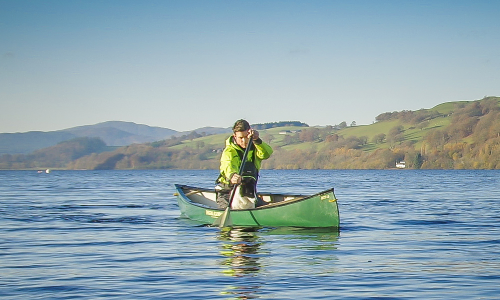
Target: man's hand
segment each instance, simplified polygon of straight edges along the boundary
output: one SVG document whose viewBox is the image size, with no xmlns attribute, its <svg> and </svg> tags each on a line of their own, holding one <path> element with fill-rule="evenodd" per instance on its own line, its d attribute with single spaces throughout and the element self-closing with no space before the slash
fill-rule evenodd
<svg viewBox="0 0 500 300">
<path fill-rule="evenodd" d="M 251 129 L 249 131 L 249 136 L 248 134 L 249 139 L 250 137 L 254 137 L 253 138 L 254 141 L 258 139 L 259 137 L 259 132 L 257 130 Z"/>
<path fill-rule="evenodd" d="M 230 181 L 233 185 L 240 184 L 242 180 L 242 177 L 236 173 L 232 175 Z"/>
</svg>

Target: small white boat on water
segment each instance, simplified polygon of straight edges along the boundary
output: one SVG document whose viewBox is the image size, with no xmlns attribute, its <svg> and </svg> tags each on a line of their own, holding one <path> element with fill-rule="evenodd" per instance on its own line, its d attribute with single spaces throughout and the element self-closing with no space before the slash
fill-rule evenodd
<svg viewBox="0 0 500 300">
<path fill-rule="evenodd" d="M 405 161 L 401 161 L 396 163 L 396 168 L 402 169 L 406 168 L 406 166 Z"/>
</svg>

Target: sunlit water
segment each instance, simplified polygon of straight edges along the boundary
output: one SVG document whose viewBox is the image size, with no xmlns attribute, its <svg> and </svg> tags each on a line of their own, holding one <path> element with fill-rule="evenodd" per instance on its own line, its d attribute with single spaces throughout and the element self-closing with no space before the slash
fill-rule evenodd
<svg viewBox="0 0 500 300">
<path fill-rule="evenodd" d="M 259 185 L 260 191 L 311 194 L 334 186 L 339 205 L 341 220 L 341 231 L 282 228 L 263 228 L 255 230 L 232 230 L 227 233 L 212 227 L 206 227 L 180 217 L 172 184 L 180 183 L 211 188 L 217 175 L 216 171 L 54 171 L 48 174 L 31 171 L 0 171 L 0 298 L 9 299 L 334 299 L 500 299 L 500 171 L 420 171 L 402 170 L 380 171 L 280 171 L 264 170 Z"/>
</svg>

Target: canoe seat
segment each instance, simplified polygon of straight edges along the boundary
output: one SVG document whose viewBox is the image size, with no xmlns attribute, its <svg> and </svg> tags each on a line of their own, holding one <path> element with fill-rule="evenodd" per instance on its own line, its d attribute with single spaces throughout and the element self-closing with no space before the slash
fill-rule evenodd
<svg viewBox="0 0 500 300">
<path fill-rule="evenodd" d="M 211 192 L 199 190 L 192 190 L 185 193 L 186 197 L 192 201 L 194 203 L 196 203 L 203 206 L 207 208 L 215 209 L 219 207 L 218 206 L 216 202 L 216 196 L 215 192 Z"/>
</svg>

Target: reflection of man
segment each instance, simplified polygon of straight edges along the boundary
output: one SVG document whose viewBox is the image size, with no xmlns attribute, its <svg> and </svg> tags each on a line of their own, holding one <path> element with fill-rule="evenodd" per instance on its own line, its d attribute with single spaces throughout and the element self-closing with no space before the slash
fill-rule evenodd
<svg viewBox="0 0 500 300">
<path fill-rule="evenodd" d="M 224 250 L 220 252 L 227 258 L 223 263 L 224 267 L 228 265 L 229 269 L 222 271 L 226 274 L 233 276 L 243 276 L 246 274 L 255 273 L 260 271 L 260 265 L 258 262 L 258 258 L 257 254 L 259 253 L 260 245 L 257 241 L 257 237 L 254 232 L 248 232 L 247 229 L 234 229 L 234 228 L 226 232 L 221 232 L 221 238 L 229 242 L 223 245 Z"/>
<path fill-rule="evenodd" d="M 260 250 L 260 245 L 259 238 L 257 234 L 257 229 L 253 228 L 232 228 L 228 231 L 219 231 L 219 239 L 222 240 L 222 249 L 220 253 L 226 258 L 219 262 L 222 267 L 222 274 L 239 278 L 232 281 L 230 285 L 224 286 L 220 294 L 228 294 L 233 295 L 234 299 L 251 299 L 258 298 L 262 283 L 260 283 L 255 274 L 261 271 L 261 266 L 259 262 Z"/>
<path fill-rule="evenodd" d="M 260 139 L 258 130 L 252 130 L 247 120 L 237 120 L 233 127 L 233 135 L 226 140 L 226 145 L 221 157 L 220 170 L 220 174 L 217 180 L 217 201 L 219 208 L 224 209 L 228 206 L 231 189 L 236 185 L 241 185 L 240 192 L 242 196 L 246 196 L 252 198 L 256 198 L 256 186 L 261 165 L 262 160 L 269 158 L 273 151 L 271 147 Z M 238 175 L 246 147 L 250 147 L 242 176 Z M 250 138 L 254 138 L 252 145 L 248 145 Z"/>
</svg>

